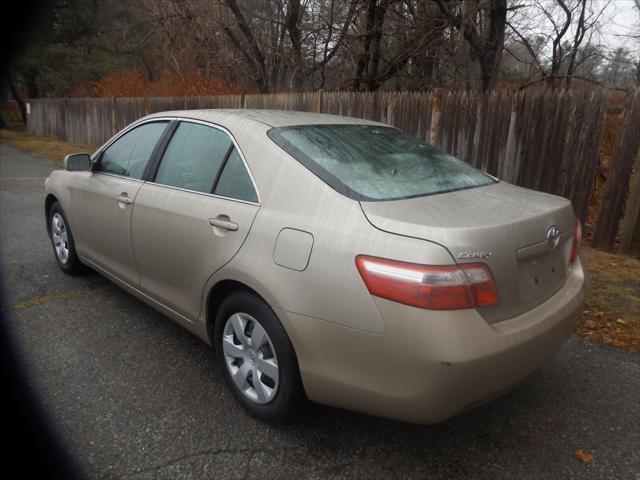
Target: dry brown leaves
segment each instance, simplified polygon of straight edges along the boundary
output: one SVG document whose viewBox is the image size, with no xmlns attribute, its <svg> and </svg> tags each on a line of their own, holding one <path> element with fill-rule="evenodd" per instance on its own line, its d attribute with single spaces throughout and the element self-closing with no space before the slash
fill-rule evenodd
<svg viewBox="0 0 640 480">
<path fill-rule="evenodd" d="M 581 449 L 575 452 L 575 456 L 584 463 L 592 463 L 594 459 L 593 455 L 588 453 Z"/>
<path fill-rule="evenodd" d="M 587 248 L 582 251 L 589 272 L 590 286 L 586 306 L 576 326 L 576 333 L 590 340 L 607 344 L 614 347 L 640 351 L 640 260 L 629 257 L 616 255 Z"/>
</svg>

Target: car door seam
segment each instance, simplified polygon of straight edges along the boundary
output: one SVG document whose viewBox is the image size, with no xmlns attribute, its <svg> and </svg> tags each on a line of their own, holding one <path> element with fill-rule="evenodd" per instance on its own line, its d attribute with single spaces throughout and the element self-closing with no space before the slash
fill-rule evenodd
<svg viewBox="0 0 640 480">
<path fill-rule="evenodd" d="M 141 278 L 140 269 L 138 261 L 136 254 L 134 240 L 134 222 L 135 206 L 137 197 L 142 189 L 146 186 L 147 182 L 143 181 L 142 185 L 138 188 L 133 198 L 130 206 L 131 210 L 130 223 L 130 245 L 134 262 L 135 264 L 137 275 L 137 285 L 141 288 Z"/>
<path fill-rule="evenodd" d="M 250 225 L 249 226 L 246 234 L 242 242 L 234 253 L 229 259 L 228 261 L 223 264 L 218 268 L 212 272 L 203 285 L 200 303 L 200 310 L 198 316 L 200 319 L 203 315 L 203 304 L 208 296 L 208 291 L 212 290 L 210 289 L 207 290 L 207 286 L 215 275 L 232 261 L 242 249 L 248 238 L 254 224 L 261 210 L 261 206 L 257 205 L 258 208 L 254 215 Z M 206 322 L 206 316 L 205 319 Z"/>
</svg>

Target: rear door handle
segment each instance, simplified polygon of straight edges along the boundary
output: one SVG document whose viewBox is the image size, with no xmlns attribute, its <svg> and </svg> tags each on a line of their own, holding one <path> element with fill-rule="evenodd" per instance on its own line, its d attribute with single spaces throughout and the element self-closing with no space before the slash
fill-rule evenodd
<svg viewBox="0 0 640 480">
<path fill-rule="evenodd" d="M 225 229 L 231 231 L 237 231 L 239 227 L 236 223 L 231 221 L 218 218 L 210 218 L 208 221 L 211 226 L 220 228 Z"/>
<path fill-rule="evenodd" d="M 119 196 L 118 195 L 117 200 L 120 202 L 128 205 L 133 203 L 132 202 L 134 201 L 125 194 L 123 194 Z"/>
</svg>

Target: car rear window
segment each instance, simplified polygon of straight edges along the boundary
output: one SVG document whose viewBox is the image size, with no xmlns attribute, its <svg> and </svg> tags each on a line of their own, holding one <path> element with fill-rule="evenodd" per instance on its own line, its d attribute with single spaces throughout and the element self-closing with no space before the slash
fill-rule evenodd
<svg viewBox="0 0 640 480">
<path fill-rule="evenodd" d="M 267 133 L 272 140 L 337 191 L 357 200 L 388 200 L 423 196 L 482 186 L 495 183 L 493 178 L 447 153 L 420 141 L 397 129 L 391 127 L 364 125 L 307 125 L 300 126 L 273 128 Z"/>
</svg>

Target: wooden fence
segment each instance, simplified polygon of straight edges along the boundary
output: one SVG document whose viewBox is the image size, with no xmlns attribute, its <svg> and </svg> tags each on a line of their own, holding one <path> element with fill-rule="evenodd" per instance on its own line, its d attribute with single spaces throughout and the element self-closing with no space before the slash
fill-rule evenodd
<svg viewBox="0 0 640 480">
<path fill-rule="evenodd" d="M 350 116 L 380 121 L 396 126 L 447 151 L 497 177 L 518 185 L 564 196 L 571 200 L 580 219 L 585 222 L 599 164 L 609 96 L 605 91 L 564 90 L 555 92 L 538 90 L 522 92 L 496 91 L 487 93 L 454 91 L 448 92 L 378 92 L 374 93 L 320 92 L 184 97 L 89 98 L 34 99 L 29 102 L 28 131 L 73 142 L 99 145 L 125 126 L 144 115 L 161 111 L 209 108 L 247 108 L 310 111 Z M 599 222 L 604 226 L 595 229 L 594 244 L 612 250 L 623 213 L 634 159 L 638 156 L 640 129 L 637 122 L 640 94 L 628 95 L 622 110 L 625 120 L 617 133 L 618 145 L 610 164 Z M 640 223 L 637 219 L 639 209 L 632 205 L 626 218 L 623 247 L 635 254 L 640 254 Z"/>
</svg>

